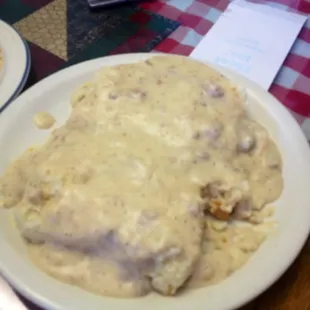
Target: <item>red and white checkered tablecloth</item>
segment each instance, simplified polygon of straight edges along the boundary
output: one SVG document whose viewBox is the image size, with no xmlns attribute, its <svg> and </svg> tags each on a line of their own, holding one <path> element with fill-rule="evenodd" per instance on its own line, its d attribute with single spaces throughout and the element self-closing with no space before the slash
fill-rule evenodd
<svg viewBox="0 0 310 310">
<path fill-rule="evenodd" d="M 203 37 L 209 30 L 229 4 L 229 0 L 161 0 L 159 1 L 147 2 L 140 5 L 144 8 L 180 22 L 181 26 L 166 39 L 157 46 L 155 51 L 167 53 L 179 54 L 188 56 Z M 291 111 L 301 126 L 309 141 L 310 139 L 310 19 L 308 19 L 304 26 L 269 91 Z M 285 10 L 293 10 L 308 15 L 310 14 L 310 0 L 275 0 L 273 1 L 263 1 L 268 5 L 281 8 Z"/>
</svg>

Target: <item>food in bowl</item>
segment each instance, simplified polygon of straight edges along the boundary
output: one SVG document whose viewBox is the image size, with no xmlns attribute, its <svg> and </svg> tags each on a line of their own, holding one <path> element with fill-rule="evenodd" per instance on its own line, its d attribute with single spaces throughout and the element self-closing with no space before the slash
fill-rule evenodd
<svg viewBox="0 0 310 310">
<path fill-rule="evenodd" d="M 54 125 L 56 120 L 55 119 L 50 113 L 44 112 L 39 112 L 37 113 L 36 113 L 33 120 L 36 127 L 40 129 L 49 129 Z"/>
<path fill-rule="evenodd" d="M 166 295 L 174 295 L 183 287 L 195 288 L 221 281 L 247 261 L 267 236 L 269 225 L 264 220 L 270 212 L 265 206 L 280 196 L 283 186 L 281 157 L 276 146 L 265 129 L 248 116 L 244 107 L 244 99 L 225 77 L 209 67 L 183 57 L 171 56 L 157 56 L 143 62 L 106 68 L 99 71 L 92 80 L 80 87 L 72 96 L 72 112 L 63 126 L 53 130 L 46 143 L 38 147 L 29 149 L 9 166 L 0 182 L 1 205 L 12 209 L 17 227 L 25 241 L 33 262 L 43 271 L 60 280 L 102 295 L 125 297 L 141 296 L 153 291 Z"/>
</svg>

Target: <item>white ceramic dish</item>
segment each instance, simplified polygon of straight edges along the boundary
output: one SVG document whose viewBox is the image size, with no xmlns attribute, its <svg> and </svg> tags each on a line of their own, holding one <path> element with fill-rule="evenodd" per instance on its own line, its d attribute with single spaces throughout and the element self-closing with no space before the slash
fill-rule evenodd
<svg viewBox="0 0 310 310">
<path fill-rule="evenodd" d="M 0 48 L 2 51 L 4 58 L 4 65 L 0 72 L 0 111 L 21 92 L 27 80 L 29 74 L 31 63 L 31 59 L 29 49 L 27 44 L 15 29 L 8 24 L 1 20 L 0 21 Z"/>
<path fill-rule="evenodd" d="M 310 194 L 308 189 L 310 182 L 310 151 L 307 142 L 298 125 L 286 109 L 269 94 L 254 84 L 230 72 L 222 71 L 247 91 L 247 108 L 268 130 L 280 149 L 284 160 L 284 169 L 285 187 L 282 196 L 275 204 L 277 212 L 275 216 L 279 224 L 277 232 L 270 236 L 247 264 L 220 284 L 196 290 L 174 298 L 166 298 L 154 294 L 140 299 L 117 299 L 100 297 L 59 282 L 39 271 L 28 259 L 23 242 L 9 220 L 7 211 L 0 210 L 0 270 L 16 289 L 28 298 L 48 310 L 78 310 L 93 309 L 142 310 L 146 309 L 155 310 L 203 310 L 207 309 L 218 310 L 229 310 L 237 308 L 259 294 L 277 280 L 293 261 L 306 240 L 310 225 Z M 59 72 L 45 79 L 28 90 L 12 103 L 0 116 L 0 175 L 4 171 L 8 164 L 30 145 L 44 141 L 49 132 L 37 130 L 32 122 L 33 114 L 42 110 L 51 112 L 57 119 L 58 125 L 64 122 L 69 113 L 69 97 L 75 87 L 90 78 L 93 72 L 102 66 L 133 62 L 148 58 L 152 54 L 128 54 L 97 59 L 80 64 Z"/>
</svg>

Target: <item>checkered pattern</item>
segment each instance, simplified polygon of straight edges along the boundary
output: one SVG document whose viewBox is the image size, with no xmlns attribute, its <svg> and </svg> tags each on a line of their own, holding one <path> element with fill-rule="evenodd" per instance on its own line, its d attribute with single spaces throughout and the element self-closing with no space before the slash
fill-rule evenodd
<svg viewBox="0 0 310 310">
<path fill-rule="evenodd" d="M 189 55 L 195 47 L 216 21 L 229 4 L 229 0 L 162 0 L 141 4 L 144 8 L 180 22 L 181 26 L 166 39 L 157 46 L 155 51 L 174 54 Z M 298 38 L 285 61 L 269 91 L 282 102 L 293 114 L 310 141 L 310 18 L 300 33 Z M 268 5 L 281 8 L 287 10 L 293 10 L 305 14 L 310 14 L 310 1 L 302 0 L 276 0 L 272 1 L 268 1 Z M 258 0 L 257 2 L 264 2 Z"/>
<path fill-rule="evenodd" d="M 37 82 L 48 75 L 71 65 L 94 58 L 119 53 L 149 52 L 159 43 L 170 34 L 179 26 L 178 22 L 144 9 L 134 4 L 118 6 L 108 9 L 93 12 L 89 10 L 86 0 L 0 0 L 0 18 L 13 26 L 29 44 L 32 61 L 32 66 L 27 87 Z"/>
</svg>

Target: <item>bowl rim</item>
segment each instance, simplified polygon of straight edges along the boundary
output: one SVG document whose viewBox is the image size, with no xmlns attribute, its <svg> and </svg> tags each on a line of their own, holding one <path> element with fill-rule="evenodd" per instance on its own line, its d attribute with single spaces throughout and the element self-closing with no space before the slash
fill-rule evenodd
<svg viewBox="0 0 310 310">
<path fill-rule="evenodd" d="M 20 52 L 24 53 L 24 59 L 17 65 L 22 68 L 22 74 L 20 74 L 20 78 L 18 82 L 14 87 L 15 87 L 10 94 L 7 94 L 6 99 L 3 103 L 0 103 L 0 113 L 11 103 L 13 99 L 17 97 L 23 89 L 28 79 L 31 67 L 31 56 L 29 47 L 26 41 L 15 28 L 14 28 L 6 22 L 0 19 L 0 29 L 1 27 L 9 33 L 10 31 L 11 36 L 15 37 L 16 41 L 20 44 L 14 48 L 19 48 Z M 2 78 L 5 78 L 6 64 L 7 60 L 4 58 L 4 65 L 1 69 L 3 76 Z M 8 47 L 2 47 L 3 52 L 8 51 Z"/>
<path fill-rule="evenodd" d="M 88 70 L 90 68 L 95 68 L 123 63 L 133 62 L 164 54 L 150 53 L 138 53 L 136 54 L 124 54 L 99 58 L 80 63 L 57 72 L 44 79 L 27 90 L 19 97 L 12 102 L 0 115 L 0 141 L 2 131 L 10 126 L 15 126 L 10 124 L 13 116 L 18 114 L 19 109 L 36 97 L 38 93 L 42 93 L 54 84 L 59 84 L 61 81 Z M 283 251 L 286 255 L 274 268 L 265 274 L 265 278 L 260 280 L 253 286 L 248 286 L 246 294 L 240 295 L 236 298 L 226 298 L 215 310 L 225 310 L 234 309 L 243 305 L 259 295 L 274 283 L 285 271 L 290 266 L 297 256 L 305 243 L 310 231 L 310 195 L 304 192 L 305 201 L 309 207 L 302 212 L 304 213 L 298 215 L 300 223 L 294 232 L 294 243 L 290 244 L 290 248 Z M 273 116 L 283 121 L 293 134 L 295 145 L 298 145 L 301 156 L 300 160 L 305 164 L 304 172 L 308 172 L 309 177 L 305 176 L 310 183 L 310 150 L 306 139 L 300 127 L 296 121 L 286 108 L 275 98 L 270 94 L 254 83 L 241 76 L 226 69 L 215 67 L 207 62 L 206 64 L 216 69 L 229 78 L 238 80 L 237 84 L 250 91 L 261 101 L 266 102 L 265 109 L 271 109 Z M 49 296 L 45 296 L 22 280 L 20 275 L 7 264 L 4 263 L 4 256 L 6 261 L 9 262 L 11 258 L 4 252 L 10 248 L 5 244 L 1 248 L 0 263 L 0 270 L 4 276 L 20 293 L 40 306 L 50 310 L 66 310 L 71 308 L 65 305 L 61 301 L 51 300 Z M 133 301 L 128 302 L 128 310 L 137 309 L 142 305 L 136 307 Z M 180 303 L 175 309 L 190 309 L 188 305 L 179 307 Z M 97 298 L 97 296 L 87 293 L 84 293 L 93 298 Z M 109 303 L 110 298 L 99 298 Z M 144 301 L 144 306 L 149 305 L 150 301 Z M 177 305 L 169 301 L 170 307 Z M 205 309 L 205 306 L 201 305 L 197 309 Z M 184 302 L 186 296 L 179 299 Z"/>
</svg>

